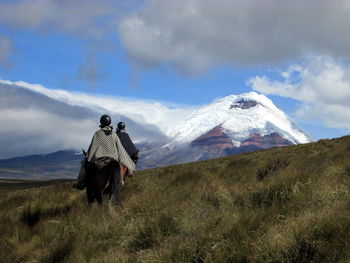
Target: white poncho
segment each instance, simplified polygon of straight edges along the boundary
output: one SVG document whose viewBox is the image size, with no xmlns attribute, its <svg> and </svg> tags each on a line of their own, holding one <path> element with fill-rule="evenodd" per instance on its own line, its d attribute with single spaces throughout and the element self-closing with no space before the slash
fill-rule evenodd
<svg viewBox="0 0 350 263">
<path fill-rule="evenodd" d="M 87 161 L 95 163 L 99 159 L 104 157 L 108 157 L 113 159 L 125 166 L 129 169 L 129 173 L 135 171 L 135 165 L 123 147 L 118 137 L 111 127 L 107 126 L 95 132 L 88 150 L 87 155 Z"/>
</svg>

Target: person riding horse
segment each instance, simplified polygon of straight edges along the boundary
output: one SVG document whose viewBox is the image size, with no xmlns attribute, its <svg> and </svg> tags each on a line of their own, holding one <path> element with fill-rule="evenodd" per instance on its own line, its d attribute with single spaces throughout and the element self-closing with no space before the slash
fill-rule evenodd
<svg viewBox="0 0 350 263">
<path fill-rule="evenodd" d="M 111 125 L 111 120 L 110 116 L 106 115 L 102 115 L 100 119 L 100 130 L 96 131 L 94 134 L 88 150 L 86 154 L 85 163 L 83 163 L 78 177 L 78 182 L 73 186 L 78 189 L 83 189 L 87 186 L 86 177 L 86 170 L 85 172 L 86 163 L 95 165 L 95 167 L 101 168 L 101 166 L 107 165 L 112 162 L 120 163 L 117 165 L 115 165 L 114 174 L 112 182 L 112 191 L 117 199 L 117 187 L 120 185 L 121 181 L 119 174 L 121 165 L 127 167 L 127 168 L 131 174 L 135 171 L 135 163 L 131 159 L 128 154 L 125 150 L 120 141 L 117 135 L 113 132 L 113 128 Z M 118 203 L 118 200 L 115 201 Z"/>
<path fill-rule="evenodd" d="M 139 159 L 139 151 L 135 146 L 130 137 L 126 131 L 126 124 L 123 122 L 119 122 L 117 128 L 116 133 L 118 136 L 124 148 L 128 154 L 135 164 L 136 164 L 138 159 Z"/>
</svg>

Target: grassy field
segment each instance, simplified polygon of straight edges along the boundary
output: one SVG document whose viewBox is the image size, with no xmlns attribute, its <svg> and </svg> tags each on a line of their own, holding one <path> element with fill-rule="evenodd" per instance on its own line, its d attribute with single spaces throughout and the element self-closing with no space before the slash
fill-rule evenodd
<svg viewBox="0 0 350 263">
<path fill-rule="evenodd" d="M 63 179 L 44 181 L 25 180 L 17 179 L 1 179 L 0 177 L 0 193 L 23 189 L 36 188 L 38 187 L 51 185 L 66 182 L 70 182 L 74 180 L 67 179 Z"/>
<path fill-rule="evenodd" d="M 122 194 L 124 208 L 113 207 L 108 204 L 87 206 L 84 192 L 72 189 L 72 182 L 56 183 L 51 185 L 34 188 L 5 191 L 1 187 L 0 218 L 0 262 L 228 262 L 350 262 L 350 136 L 333 140 L 323 140 L 316 143 L 267 150 L 200 162 L 141 171 L 125 183 Z"/>
</svg>

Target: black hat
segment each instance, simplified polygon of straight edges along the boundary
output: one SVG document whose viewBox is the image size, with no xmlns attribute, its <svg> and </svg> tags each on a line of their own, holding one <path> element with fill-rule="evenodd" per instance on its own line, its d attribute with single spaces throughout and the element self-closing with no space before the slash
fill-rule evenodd
<svg viewBox="0 0 350 263">
<path fill-rule="evenodd" d="M 121 130 L 125 129 L 126 126 L 124 122 L 119 122 L 118 125 L 118 129 Z"/>
<path fill-rule="evenodd" d="M 102 115 L 100 119 L 100 127 L 102 128 L 110 125 L 111 123 L 111 118 L 110 116 L 105 114 L 106 115 Z"/>
</svg>

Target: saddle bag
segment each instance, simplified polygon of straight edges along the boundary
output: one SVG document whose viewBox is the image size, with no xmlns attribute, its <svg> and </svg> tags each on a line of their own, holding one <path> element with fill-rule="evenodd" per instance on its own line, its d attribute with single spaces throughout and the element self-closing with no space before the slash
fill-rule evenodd
<svg viewBox="0 0 350 263">
<path fill-rule="evenodd" d="M 112 161 L 113 161 L 115 160 L 109 157 L 102 157 L 104 158 L 100 158 L 96 160 L 95 165 L 98 170 L 102 170 L 106 168 Z"/>
</svg>

